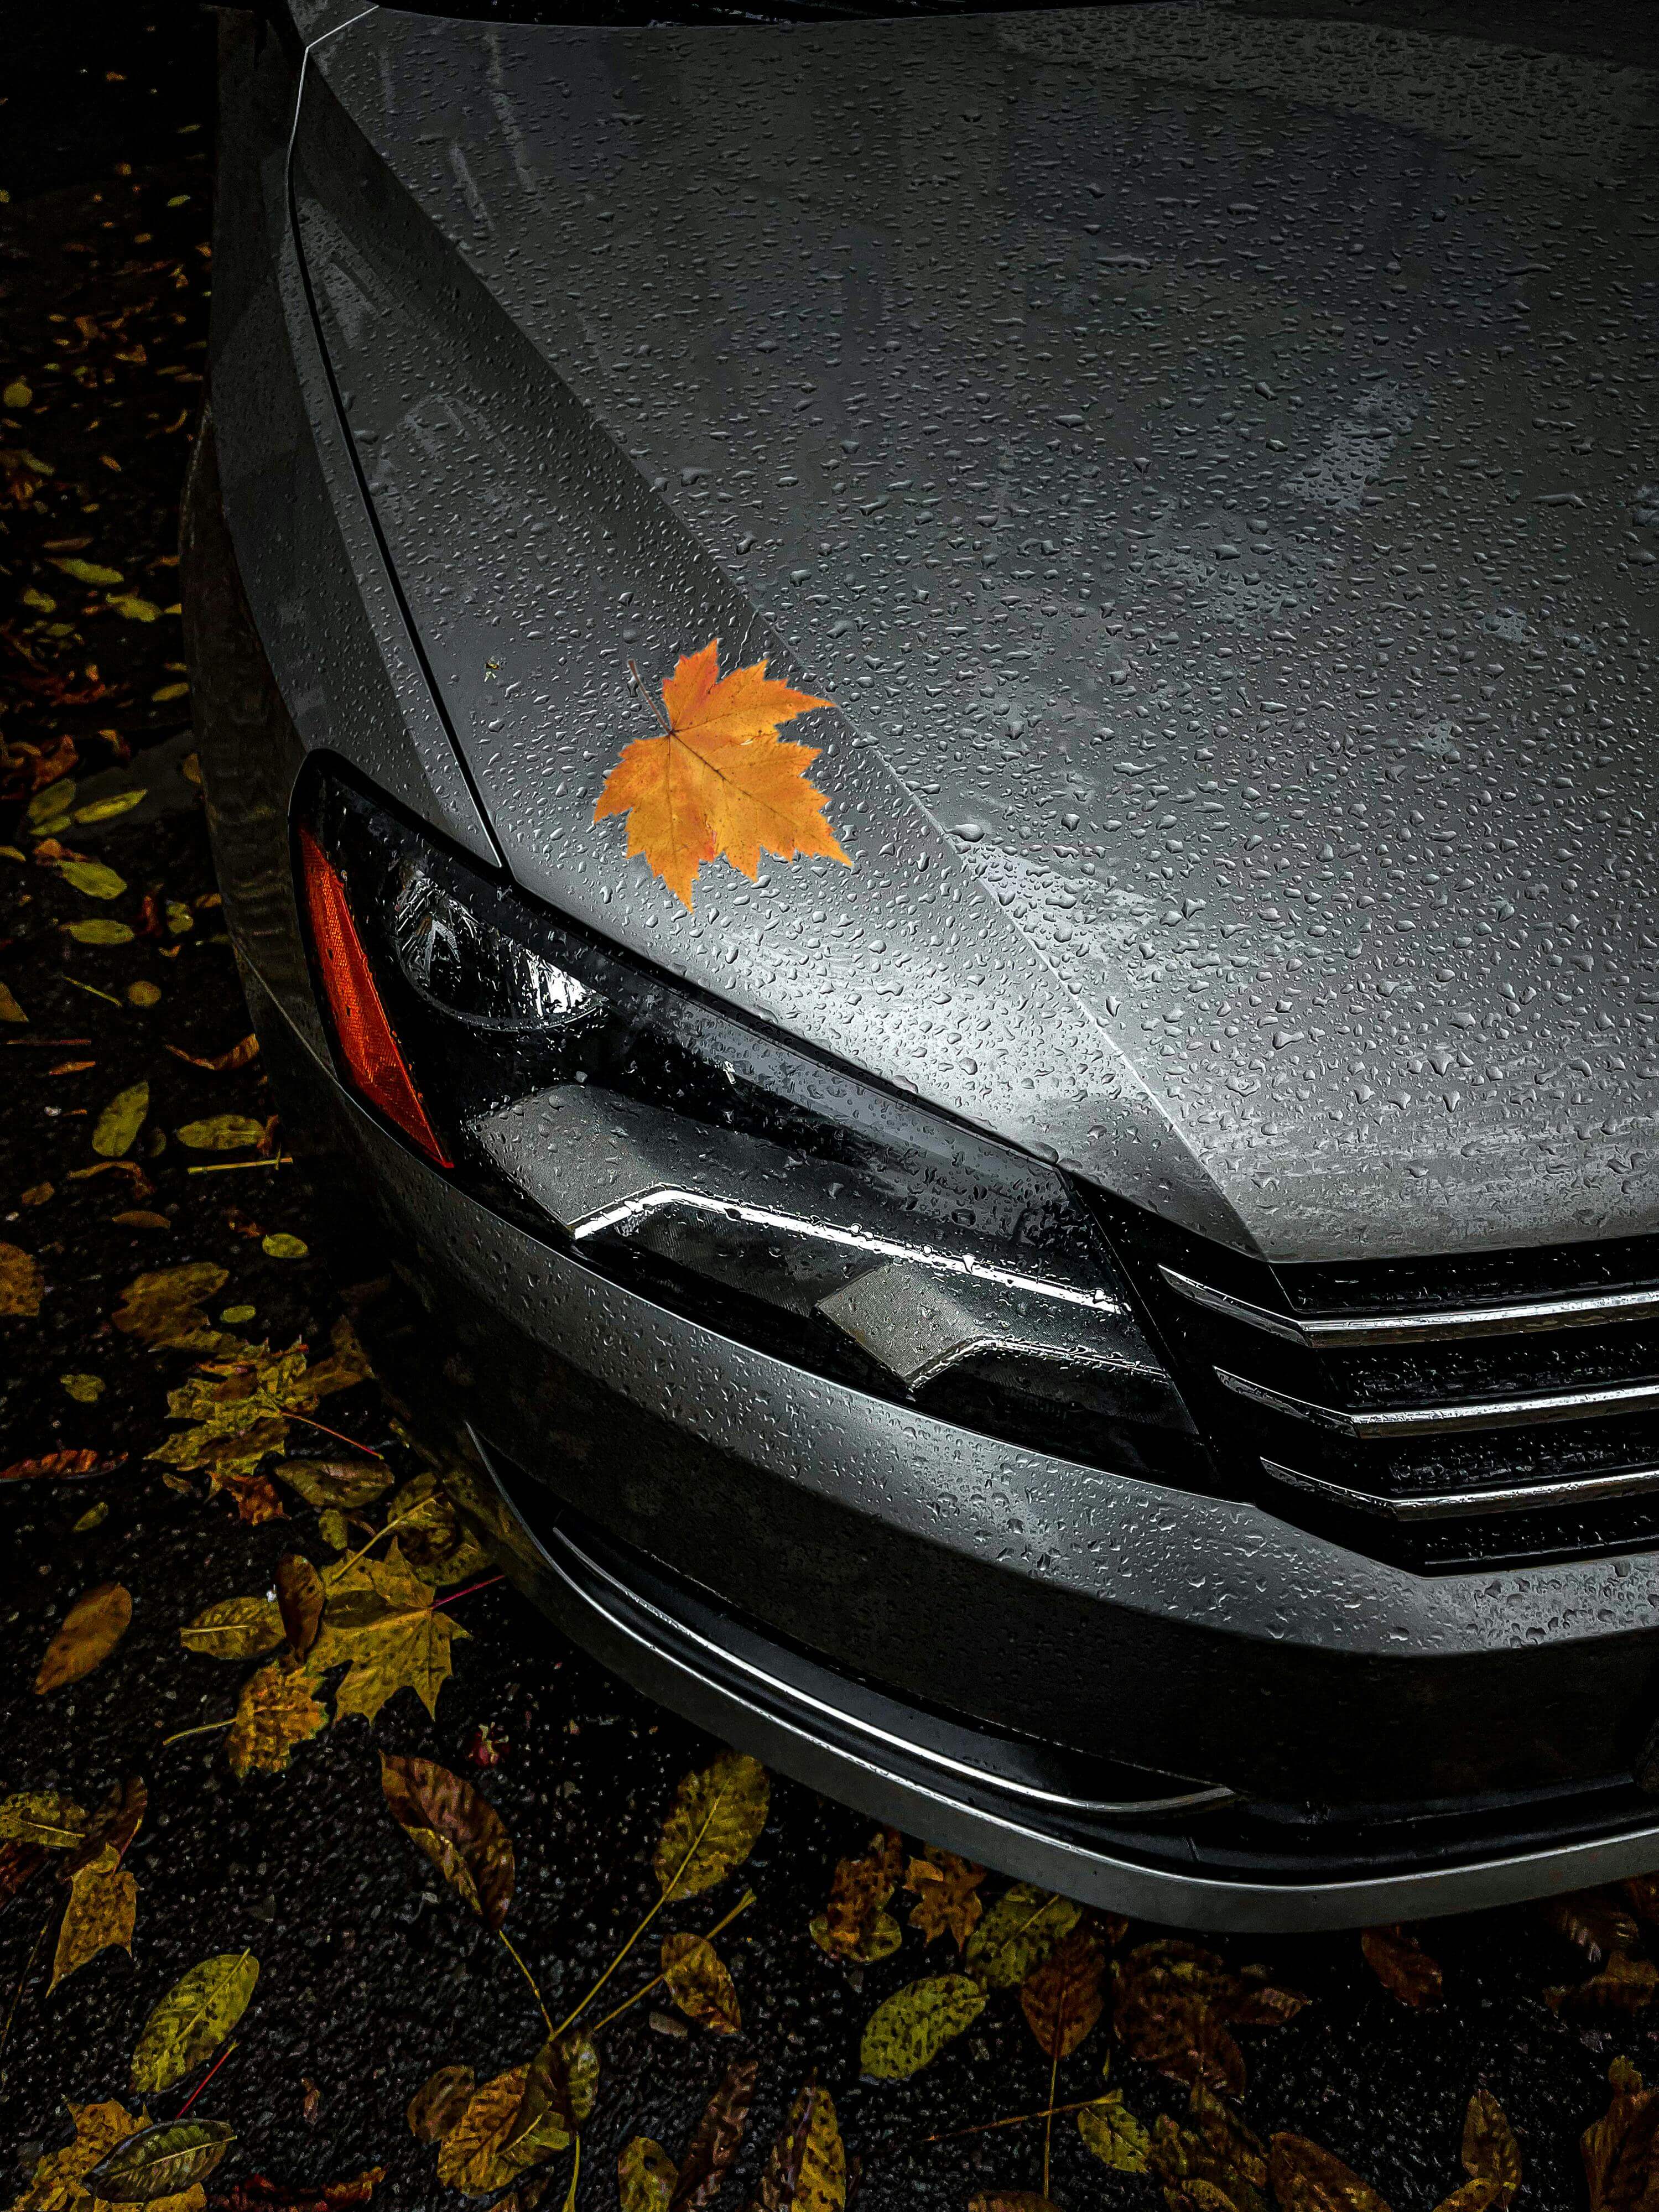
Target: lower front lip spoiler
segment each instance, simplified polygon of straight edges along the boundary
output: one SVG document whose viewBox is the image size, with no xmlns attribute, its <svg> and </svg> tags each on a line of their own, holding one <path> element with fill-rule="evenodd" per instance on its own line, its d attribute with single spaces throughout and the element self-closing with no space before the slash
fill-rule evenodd
<svg viewBox="0 0 1659 2212">
<path fill-rule="evenodd" d="M 1373 1875 L 1313 1876 L 1290 1865 L 1279 1879 L 1254 1879 L 1205 1867 L 1182 1828 L 1240 1802 L 1226 1788 L 1173 1790 L 1164 1796 L 1121 1799 L 1069 1791 L 1042 1768 L 1042 1753 L 938 1720 L 768 1639 L 623 1554 L 552 1501 L 527 1513 L 485 1445 L 474 1438 L 533 1565 L 509 1553 L 507 1565 L 577 1644 L 650 1698 L 786 1774 L 886 1824 L 1011 1875 L 1119 1913 L 1194 1929 L 1244 1933 L 1312 1932 L 1419 1919 L 1563 1893 L 1659 1868 L 1659 1817 L 1607 1834 L 1443 1862 L 1425 1850 L 1422 1863 Z M 1132 1829 L 1143 1824 L 1164 1864 L 1136 1858 Z"/>
</svg>

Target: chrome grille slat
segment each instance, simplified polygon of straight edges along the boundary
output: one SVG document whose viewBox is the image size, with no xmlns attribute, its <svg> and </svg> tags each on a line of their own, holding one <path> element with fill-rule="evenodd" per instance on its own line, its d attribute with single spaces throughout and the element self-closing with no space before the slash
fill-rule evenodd
<svg viewBox="0 0 1659 2212">
<path fill-rule="evenodd" d="M 1297 1397 L 1217 1366 L 1216 1376 L 1225 1388 L 1272 1411 L 1334 1431 L 1358 1441 L 1606 1418 L 1659 1409 L 1659 1380 L 1595 1389 L 1425 1406 L 1352 1410 Z"/>
<path fill-rule="evenodd" d="M 1608 1500 L 1659 1493 L 1659 1466 L 1464 1491 L 1428 1492 L 1416 1497 L 1380 1494 L 1313 1475 L 1266 1457 L 1262 1468 L 1272 1479 L 1342 1506 L 1407 1523 L 1468 1518 L 1479 1516 L 1585 1506 Z"/>
<path fill-rule="evenodd" d="M 1164 1279 L 1184 1298 L 1225 1317 L 1310 1349 L 1334 1350 L 1456 1340 L 1598 1327 L 1619 1322 L 1659 1319 L 1659 1286 L 1400 1314 L 1367 1313 L 1347 1316 L 1294 1316 L 1255 1304 L 1166 1266 L 1159 1269 Z"/>
</svg>

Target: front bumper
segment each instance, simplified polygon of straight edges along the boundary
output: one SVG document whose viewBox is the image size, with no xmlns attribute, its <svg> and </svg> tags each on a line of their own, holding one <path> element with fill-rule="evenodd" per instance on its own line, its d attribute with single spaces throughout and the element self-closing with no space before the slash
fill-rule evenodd
<svg viewBox="0 0 1659 2212">
<path fill-rule="evenodd" d="M 1540 1623 L 1588 1622 L 1589 1582 L 1626 1595 L 1643 1560 L 1462 1579 L 1417 1577 L 1345 1552 L 1246 1504 L 1194 1496 L 995 1443 L 793 1369 L 635 1295 L 489 1212 L 372 1123 L 256 981 L 250 996 L 295 1146 L 313 1176 L 362 1332 L 392 1395 L 471 1471 L 472 1505 L 517 1582 L 583 1646 L 652 1697 L 814 1787 L 969 1856 L 1118 1911 L 1201 1929 L 1304 1930 L 1427 1917 L 1565 1890 L 1659 1867 L 1659 1812 L 1629 1778 L 1655 1667 L 1651 1638 L 1637 1631 L 1541 1638 Z"/>
</svg>

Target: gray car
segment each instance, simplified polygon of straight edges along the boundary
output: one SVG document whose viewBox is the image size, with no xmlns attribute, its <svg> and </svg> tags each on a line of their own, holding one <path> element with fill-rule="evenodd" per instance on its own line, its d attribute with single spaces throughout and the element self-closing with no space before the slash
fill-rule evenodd
<svg viewBox="0 0 1659 2212">
<path fill-rule="evenodd" d="M 574 1637 L 665 1705 L 878 1819 L 1034 1881 L 1166 1923 L 1270 1930 L 1393 1922 L 1659 1868 L 1659 866 L 1653 636 L 1659 521 L 1659 70 L 1644 10 L 1276 0 L 1006 10 L 477 0 L 442 12 L 271 0 L 224 21 L 211 396 L 187 499 L 185 556 L 203 766 L 226 909 L 292 1143 L 324 1191 L 349 1306 L 396 1401 L 448 1450 L 512 1572 Z M 715 670 L 750 724 L 694 737 Z"/>
</svg>

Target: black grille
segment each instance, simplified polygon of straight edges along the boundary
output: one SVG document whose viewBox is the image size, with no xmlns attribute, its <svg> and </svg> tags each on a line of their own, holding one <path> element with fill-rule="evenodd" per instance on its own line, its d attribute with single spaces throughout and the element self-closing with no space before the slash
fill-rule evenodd
<svg viewBox="0 0 1659 2212">
<path fill-rule="evenodd" d="M 1659 1238 L 1458 1259 L 1273 1267 L 1140 1222 L 1114 1224 L 1211 1448 L 1219 1483 L 1350 1546 L 1425 1572 L 1577 1556 L 1659 1544 Z"/>
</svg>

